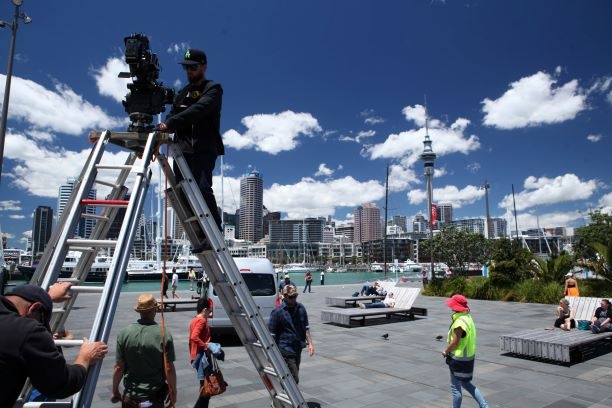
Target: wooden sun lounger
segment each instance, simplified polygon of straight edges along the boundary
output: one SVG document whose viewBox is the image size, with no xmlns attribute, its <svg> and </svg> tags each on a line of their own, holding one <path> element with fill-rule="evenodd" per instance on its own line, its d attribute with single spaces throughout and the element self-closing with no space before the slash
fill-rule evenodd
<svg viewBox="0 0 612 408">
<path fill-rule="evenodd" d="M 357 307 L 357 302 L 370 301 L 370 302 L 376 299 L 381 300 L 385 298 L 385 296 L 373 295 L 367 296 L 360 296 L 354 297 L 350 296 L 340 297 L 326 297 L 325 300 L 326 305 L 333 306 L 344 307 L 342 308 L 351 307 Z"/>
<path fill-rule="evenodd" d="M 358 320 L 363 327 L 365 324 L 366 318 L 376 316 L 384 316 L 388 318 L 394 315 L 404 316 L 413 319 L 415 314 L 427 316 L 427 309 L 414 307 L 412 306 L 422 288 L 401 288 L 395 287 L 390 291 L 393 292 L 396 299 L 396 306 L 392 308 L 353 309 L 326 309 L 321 312 L 321 320 L 324 322 L 330 322 L 341 325 L 350 326 L 352 320 Z"/>
<path fill-rule="evenodd" d="M 501 351 L 521 355 L 568 363 L 582 360 L 585 350 L 595 342 L 603 340 L 608 337 L 612 338 L 612 332 L 606 332 L 598 334 L 594 334 L 589 331 L 582 331 L 574 329 L 568 332 L 557 328 L 551 330 L 547 330 L 543 329 L 531 329 L 500 337 L 500 347 Z"/>
<path fill-rule="evenodd" d="M 570 308 L 574 308 L 574 319 L 577 321 L 581 320 L 585 320 L 590 321 L 594 317 L 595 311 L 600 305 L 601 298 L 587 297 L 576 297 L 566 296 L 565 298 L 570 302 Z"/>
</svg>

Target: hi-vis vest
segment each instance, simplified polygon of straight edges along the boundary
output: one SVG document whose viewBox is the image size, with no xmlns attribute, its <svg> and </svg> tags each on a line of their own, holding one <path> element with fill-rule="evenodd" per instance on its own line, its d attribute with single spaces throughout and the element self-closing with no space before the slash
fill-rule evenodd
<svg viewBox="0 0 612 408">
<path fill-rule="evenodd" d="M 465 336 L 460 339 L 456 348 L 449 353 L 454 360 L 465 361 L 473 360 L 475 356 L 476 346 L 476 329 L 472 318 L 470 314 L 465 312 L 457 312 L 452 315 L 453 321 L 449 329 L 447 337 L 447 342 L 450 343 L 455 330 L 458 326 L 465 332 Z"/>
</svg>

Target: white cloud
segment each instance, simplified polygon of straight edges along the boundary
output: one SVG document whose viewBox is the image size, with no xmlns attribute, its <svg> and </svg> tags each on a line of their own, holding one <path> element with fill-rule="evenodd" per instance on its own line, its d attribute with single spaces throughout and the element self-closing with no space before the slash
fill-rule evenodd
<svg viewBox="0 0 612 408">
<path fill-rule="evenodd" d="M 572 80 L 561 86 L 555 87 L 557 79 L 547 73 L 541 71 L 531 76 L 522 78 L 510 84 L 510 88 L 502 96 L 495 100 L 485 98 L 482 102 L 485 115 L 483 123 L 488 126 L 492 126 L 502 129 L 510 129 L 564 122 L 575 118 L 577 114 L 586 108 L 586 93 L 580 88 L 577 80 Z"/>
<path fill-rule="evenodd" d="M 181 54 L 185 51 L 190 48 L 189 43 L 183 42 L 179 42 L 181 43 L 174 43 L 169 46 L 166 51 L 170 54 Z"/>
<path fill-rule="evenodd" d="M 31 239 L 32 234 L 32 230 L 27 230 L 22 233 L 22 237 L 19 240 L 20 243 L 24 243 L 24 244 L 28 242 L 28 239 Z"/>
<path fill-rule="evenodd" d="M 129 72 L 129 66 L 123 59 L 115 57 L 109 57 L 105 65 L 99 68 L 93 69 L 92 75 L 95 79 L 98 90 L 101 95 L 110 97 L 120 103 L 128 92 L 127 85 L 131 80 L 127 78 L 119 78 L 118 76 L 120 72 Z"/>
<path fill-rule="evenodd" d="M 320 181 L 304 178 L 293 185 L 281 185 L 276 183 L 264 191 L 264 205 L 270 210 L 286 212 L 289 218 L 300 218 L 310 216 L 326 216 L 334 213 L 337 207 L 354 207 L 365 202 L 370 202 L 378 200 L 384 196 L 384 186 L 377 181 L 373 180 L 362 182 L 348 176 L 340 179 Z"/>
<path fill-rule="evenodd" d="M 480 163 L 476 162 L 472 162 L 466 166 L 466 168 L 470 173 L 475 174 L 479 171 L 481 167 Z"/>
<path fill-rule="evenodd" d="M 322 130 L 318 123 L 317 119 L 308 113 L 297 113 L 290 111 L 283 111 L 285 112 L 270 114 L 260 114 L 244 117 L 240 122 L 248 129 L 242 134 L 233 129 L 226 131 L 222 137 L 226 146 L 239 150 L 244 149 L 253 149 L 275 155 L 281 152 L 295 149 L 299 144 L 298 137 L 301 135 L 311 137 Z"/>
<path fill-rule="evenodd" d="M 446 168 L 442 167 L 440 168 L 434 168 L 434 178 L 438 178 L 443 176 L 447 174 L 447 172 Z"/>
<path fill-rule="evenodd" d="M 313 175 L 318 176 L 324 176 L 328 177 L 332 175 L 334 172 L 335 171 L 327 167 L 325 163 L 321 163 L 318 168 L 318 171 Z"/>
<path fill-rule="evenodd" d="M 19 214 L 11 214 L 13 215 L 9 215 L 8 218 L 13 219 L 23 219 L 27 218 L 23 215 Z"/>
<path fill-rule="evenodd" d="M 364 119 L 364 123 L 367 124 L 374 125 L 378 124 L 386 122 L 385 121 L 385 119 L 379 116 L 375 115 L 375 111 L 372 109 L 365 109 L 365 110 L 360 113 L 360 114 Z"/>
<path fill-rule="evenodd" d="M 10 180 L 10 184 L 35 196 L 42 197 L 56 198 L 59 186 L 64 183 L 68 177 L 74 177 L 79 175 L 90 153 L 90 148 L 79 151 L 70 151 L 58 146 L 49 146 L 31 139 L 24 135 L 9 133 L 6 138 L 5 157 L 18 162 L 12 169 L 5 173 L 6 179 Z M 129 153 L 124 151 L 119 153 L 107 152 L 102 163 L 123 164 Z M 103 194 L 106 190 L 100 187 L 99 194 Z M 110 175 L 107 180 L 114 180 Z"/>
<path fill-rule="evenodd" d="M 441 188 L 433 188 L 433 199 L 434 203 L 441 202 L 452 204 L 454 208 L 459 208 L 467 204 L 471 204 L 482 198 L 484 195 L 484 191 L 478 186 L 469 185 L 460 190 L 456 186 L 448 185 Z M 427 190 L 410 190 L 407 195 L 410 204 L 421 204 L 427 200 Z"/>
<path fill-rule="evenodd" d="M 555 177 L 554 179 L 543 177 L 537 178 L 533 176 L 529 176 L 524 182 L 524 190 L 515 195 L 516 207 L 518 212 L 539 205 L 550 205 L 562 202 L 582 200 L 588 199 L 595 191 L 598 185 L 597 180 L 591 180 L 583 181 L 573 174 L 569 173 L 564 175 Z M 512 194 L 505 196 L 499 204 L 499 207 L 506 208 L 513 208 L 513 203 Z"/>
<path fill-rule="evenodd" d="M 376 134 L 376 131 L 372 130 L 368 130 L 366 131 L 360 131 L 355 137 L 342 135 L 339 138 L 340 141 L 352 141 L 357 143 L 361 143 L 363 139 L 367 138 L 372 137 Z"/>
<path fill-rule="evenodd" d="M 11 99 L 9 113 L 10 118 L 24 121 L 37 130 L 61 132 L 66 134 L 82 136 L 86 131 L 96 127 L 101 128 L 112 128 L 127 123 L 125 119 L 114 118 L 105 113 L 103 109 L 88 102 L 66 85 L 56 82 L 53 90 L 48 89 L 33 81 L 14 76 L 11 88 Z M 0 83 L 4 83 L 6 76 L 0 74 Z M 0 94 L 2 96 L 5 88 L 1 88 Z"/>
<path fill-rule="evenodd" d="M 602 139 L 602 135 L 600 134 L 590 134 L 587 136 L 587 140 L 594 143 L 598 142 Z"/>
<path fill-rule="evenodd" d="M 612 214 L 612 192 L 610 192 L 601 197 L 599 201 L 598 202 L 598 206 L 601 210 L 602 213 L 611 214 Z"/>
<path fill-rule="evenodd" d="M 0 202 L 0 211 L 19 211 L 23 208 L 19 205 L 22 203 L 18 200 L 3 200 L 1 201 Z"/>
<path fill-rule="evenodd" d="M 389 191 L 396 192 L 406 190 L 411 184 L 420 182 L 415 173 L 413 169 L 407 167 L 400 164 L 394 164 L 389 166 Z"/>
<path fill-rule="evenodd" d="M 564 212 L 560 211 L 556 212 L 538 214 L 531 212 L 518 213 L 517 218 L 519 230 L 523 231 L 528 229 L 543 228 L 566 227 L 577 224 L 578 221 L 584 219 L 584 212 L 580 211 L 572 211 Z M 502 217 L 505 218 L 508 223 L 508 233 L 515 230 L 515 223 L 514 214 L 509 208 Z"/>
</svg>

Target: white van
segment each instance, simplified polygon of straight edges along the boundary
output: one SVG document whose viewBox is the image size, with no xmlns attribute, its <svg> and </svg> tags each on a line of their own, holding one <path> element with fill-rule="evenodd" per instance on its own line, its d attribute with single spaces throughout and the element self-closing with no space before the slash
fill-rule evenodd
<svg viewBox="0 0 612 408">
<path fill-rule="evenodd" d="M 249 289 L 254 300 L 257 305 L 266 324 L 269 322 L 270 315 L 276 304 L 278 297 L 277 286 L 278 288 L 277 278 L 272 264 L 268 259 L 262 258 L 233 258 L 240 271 L 243 279 Z M 208 319 L 209 327 L 212 335 L 218 334 L 222 332 L 232 332 L 234 329 L 226 312 L 223 307 L 219 298 L 210 284 L 208 290 L 208 295 L 212 302 L 212 317 Z"/>
</svg>

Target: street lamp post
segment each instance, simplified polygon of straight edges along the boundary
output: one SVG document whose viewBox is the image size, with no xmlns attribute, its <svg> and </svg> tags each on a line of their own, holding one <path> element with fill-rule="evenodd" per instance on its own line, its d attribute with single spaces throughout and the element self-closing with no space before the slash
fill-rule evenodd
<svg viewBox="0 0 612 408">
<path fill-rule="evenodd" d="M 0 182 L 1 182 L 3 159 L 5 139 L 6 132 L 8 111 L 10 91 L 13 67 L 15 46 L 19 19 L 23 20 L 25 24 L 29 24 L 33 20 L 25 13 L 20 13 L 20 7 L 23 3 L 23 0 L 12 0 L 12 2 L 15 6 L 15 11 L 12 23 L 0 21 L 0 27 L 3 28 L 10 27 L 12 32 L 12 36 L 10 45 L 5 87 L 1 118 L 0 131 Z"/>
</svg>

